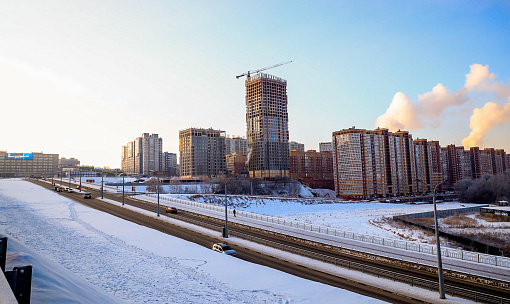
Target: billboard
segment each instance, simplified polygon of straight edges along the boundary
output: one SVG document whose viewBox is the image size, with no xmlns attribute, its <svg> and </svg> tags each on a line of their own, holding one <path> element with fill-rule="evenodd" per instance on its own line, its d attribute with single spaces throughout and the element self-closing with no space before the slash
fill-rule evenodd
<svg viewBox="0 0 510 304">
<path fill-rule="evenodd" d="M 5 154 L 8 159 L 23 159 L 21 160 L 29 159 L 33 159 L 33 153 L 7 153 Z"/>
</svg>

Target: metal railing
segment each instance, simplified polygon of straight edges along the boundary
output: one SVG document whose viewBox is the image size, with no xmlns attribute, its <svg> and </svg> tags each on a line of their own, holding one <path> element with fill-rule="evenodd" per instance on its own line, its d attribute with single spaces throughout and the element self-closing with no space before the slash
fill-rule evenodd
<svg viewBox="0 0 510 304">
<path fill-rule="evenodd" d="M 236 231 L 230 231 L 231 236 L 243 239 L 266 246 L 312 259 L 337 266 L 371 275 L 380 278 L 388 279 L 397 282 L 403 283 L 415 287 L 426 289 L 432 291 L 437 291 L 439 283 L 435 280 L 424 279 L 384 269 L 376 266 L 372 266 L 325 254 L 318 253 L 313 251 L 292 246 L 269 240 L 259 237 Z M 448 295 L 466 299 L 480 303 L 499 304 L 510 304 L 510 299 L 472 290 L 445 284 L 445 291 Z M 188 222 L 212 229 L 217 229 L 217 226 L 209 223 L 194 219 L 187 219 Z M 316 247 L 321 244 L 315 243 Z"/>
<path fill-rule="evenodd" d="M 241 210 L 236 210 L 236 217 L 242 217 L 289 227 L 318 233 L 338 237 L 395 248 L 411 251 L 435 255 L 437 250 L 435 245 L 424 244 L 363 234 L 321 226 L 303 223 L 296 221 L 288 220 L 277 217 L 267 215 L 263 215 L 252 212 L 248 212 Z M 441 253 L 443 257 L 447 257 L 455 259 L 464 260 L 501 267 L 510 268 L 510 258 L 450 248 L 442 248 Z M 224 212 L 224 207 L 217 206 L 181 199 L 160 195 L 160 199 L 167 201 L 219 212 Z M 145 194 L 149 197 L 156 198 L 157 194 Z M 231 208 L 228 213 L 232 214 Z"/>
<path fill-rule="evenodd" d="M 354 270 L 380 278 L 390 279 L 390 280 L 433 291 L 437 291 L 439 286 L 438 281 L 419 278 L 388 270 L 373 266 L 347 260 L 295 247 L 264 239 L 239 232 L 233 232 L 231 236 L 235 236 L 287 252 L 293 253 L 316 260 L 345 268 L 350 270 Z M 510 299 L 476 291 L 458 287 L 446 284 L 445 289 L 446 293 L 452 296 L 458 297 L 481 303 L 510 304 Z"/>
</svg>

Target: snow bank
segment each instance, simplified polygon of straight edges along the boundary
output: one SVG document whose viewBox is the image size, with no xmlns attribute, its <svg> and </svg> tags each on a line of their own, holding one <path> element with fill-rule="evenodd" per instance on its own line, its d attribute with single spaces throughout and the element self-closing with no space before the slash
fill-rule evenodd
<svg viewBox="0 0 510 304">
<path fill-rule="evenodd" d="M 51 290 L 53 295 L 62 293 L 65 303 L 114 303 L 123 300 L 133 303 L 311 303 L 336 303 L 339 299 L 351 303 L 380 303 L 380 301 L 337 288 L 299 278 L 282 272 L 217 253 L 209 249 L 115 217 L 84 206 L 28 182 L 17 180 L 0 180 L 0 230 L 23 243 L 24 247 L 16 247 L 20 258 L 15 264 L 34 264 L 34 274 L 42 269 L 47 276 L 42 278 L 46 285 L 33 291 L 41 300 L 36 303 L 54 303 L 59 301 L 47 301 Z M 74 294 L 95 294 L 102 300 L 70 297 Z M 83 285 L 76 277 L 91 283 Z M 103 294 L 98 288 L 109 294 L 101 298 Z M 91 284 L 97 287 L 90 288 Z"/>
</svg>

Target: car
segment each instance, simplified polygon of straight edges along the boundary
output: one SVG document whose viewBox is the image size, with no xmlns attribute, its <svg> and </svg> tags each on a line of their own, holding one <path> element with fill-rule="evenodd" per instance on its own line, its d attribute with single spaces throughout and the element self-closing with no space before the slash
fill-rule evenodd
<svg viewBox="0 0 510 304">
<path fill-rule="evenodd" d="M 70 187 L 66 188 L 66 190 L 70 193 L 74 192 L 74 190 Z"/>
<path fill-rule="evenodd" d="M 177 214 L 177 208 L 175 207 L 167 207 L 166 210 L 167 213 Z"/>
<path fill-rule="evenodd" d="M 221 243 L 217 243 L 213 245 L 212 250 L 222 253 L 232 256 L 236 257 L 237 255 L 236 251 L 232 249 L 229 245 Z"/>
<path fill-rule="evenodd" d="M 92 197 L 91 198 L 91 193 L 84 193 L 83 198 L 86 199 L 91 199 Z"/>
</svg>

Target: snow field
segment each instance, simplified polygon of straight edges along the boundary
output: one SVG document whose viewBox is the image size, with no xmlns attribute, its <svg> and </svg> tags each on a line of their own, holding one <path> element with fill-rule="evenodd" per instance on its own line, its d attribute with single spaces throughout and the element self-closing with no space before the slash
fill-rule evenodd
<svg viewBox="0 0 510 304">
<path fill-rule="evenodd" d="M 125 301 L 129 303 L 324 303 L 335 303 L 341 298 L 347 302 L 368 303 L 379 303 L 380 301 L 326 285 L 302 279 L 268 268 L 216 253 L 211 250 L 89 208 L 25 181 L 15 180 L 0 180 L 0 230 L 21 241 L 25 247 L 18 247 L 18 255 L 35 258 L 42 256 L 64 267 L 48 267 L 57 272 L 57 277 L 43 276 L 49 272 L 34 269 L 32 302 L 37 303 L 51 303 L 47 294 L 52 294 L 58 303 L 58 292 L 52 291 L 52 285 L 60 286 L 67 291 L 66 295 L 76 294 L 75 303 L 98 303 L 79 295 L 87 292 L 76 290 L 86 286 L 64 282 L 70 272 L 108 293 L 104 298 L 115 297 L 117 302 Z M 70 303 L 69 298 L 63 298 L 61 302 Z M 10 254 L 15 254 L 15 248 L 10 250 Z M 101 297 L 101 293 L 96 290 L 95 294 Z"/>
</svg>

